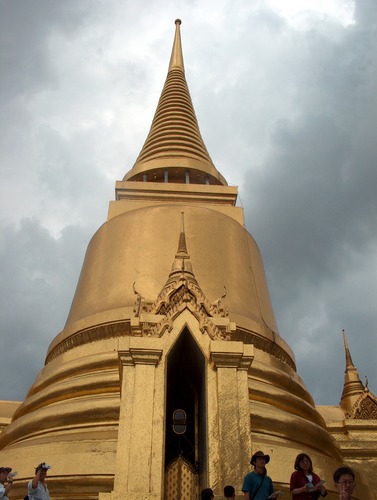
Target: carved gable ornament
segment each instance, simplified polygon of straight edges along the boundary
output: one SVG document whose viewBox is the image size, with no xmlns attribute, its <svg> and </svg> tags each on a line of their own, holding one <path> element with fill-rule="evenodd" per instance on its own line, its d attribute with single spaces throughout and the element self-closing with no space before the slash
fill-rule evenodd
<svg viewBox="0 0 377 500">
<path fill-rule="evenodd" d="M 363 393 L 355 404 L 351 411 L 346 413 L 346 417 L 350 419 L 373 420 L 377 420 L 377 398 L 366 388 L 365 392 Z"/>
<path fill-rule="evenodd" d="M 155 301 L 148 301 L 142 298 L 140 294 L 134 290 L 137 297 L 134 306 L 135 317 L 131 323 L 132 336 L 148 336 L 161 337 L 166 330 L 171 331 L 175 320 L 187 308 L 199 322 L 200 331 L 207 334 L 213 339 L 222 340 L 230 338 L 230 333 L 235 330 L 235 325 L 230 322 L 227 308 L 223 305 L 222 300 L 226 294 L 212 303 L 208 300 L 194 278 L 183 273 L 173 281 L 168 281 Z"/>
</svg>

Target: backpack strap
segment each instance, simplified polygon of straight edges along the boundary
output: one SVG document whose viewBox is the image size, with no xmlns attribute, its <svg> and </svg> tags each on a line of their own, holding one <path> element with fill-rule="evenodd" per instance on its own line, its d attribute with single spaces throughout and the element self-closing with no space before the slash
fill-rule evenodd
<svg viewBox="0 0 377 500">
<path fill-rule="evenodd" d="M 262 485 L 265 478 L 265 475 L 263 475 L 263 477 L 257 489 L 253 495 L 254 496 L 250 497 L 250 500 L 253 500 L 256 496 Z"/>
</svg>

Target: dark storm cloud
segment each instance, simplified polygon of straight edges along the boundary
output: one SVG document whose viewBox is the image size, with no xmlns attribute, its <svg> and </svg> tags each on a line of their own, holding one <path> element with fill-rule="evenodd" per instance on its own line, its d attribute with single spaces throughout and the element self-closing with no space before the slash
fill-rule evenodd
<svg viewBox="0 0 377 500">
<path fill-rule="evenodd" d="M 0 350 L 3 354 L 0 366 L 0 377 L 4 382 L 2 388 L 2 399 L 22 398 L 43 365 L 52 331 L 56 332 L 57 324 L 63 327 L 69 309 L 73 291 L 78 278 L 81 263 L 89 237 L 87 230 L 81 227 L 68 226 L 64 230 L 60 238 L 56 240 L 34 220 L 26 219 L 21 222 L 19 229 L 9 228 L 2 228 L 0 252 L 0 285 L 2 292 L 2 302 L 0 312 L 1 335 L 0 340 Z"/>
<path fill-rule="evenodd" d="M 299 85 L 293 98 L 296 104 L 294 113 L 279 117 L 270 126 L 268 151 L 258 169 L 246 174 L 242 193 L 248 217 L 253 220 L 252 231 L 260 245 L 268 273 L 271 293 L 282 335 L 295 349 L 299 370 L 318 403 L 335 404 L 334 393 L 340 398 L 343 381 L 344 360 L 341 329 L 346 329 L 352 354 L 361 374 L 370 373 L 376 385 L 374 361 L 377 346 L 375 305 L 377 294 L 375 282 L 376 262 L 374 255 L 377 246 L 376 233 L 377 209 L 375 190 L 377 183 L 377 144 L 374 133 L 377 128 L 375 75 L 377 70 L 375 57 L 376 31 L 362 24 L 363 16 L 359 16 L 356 24 L 348 27 L 335 39 L 325 36 L 318 30 L 300 35 L 301 45 L 310 49 L 312 57 L 306 59 L 302 71 L 296 71 Z M 366 352 L 361 350 L 360 345 L 369 346 Z"/>
</svg>

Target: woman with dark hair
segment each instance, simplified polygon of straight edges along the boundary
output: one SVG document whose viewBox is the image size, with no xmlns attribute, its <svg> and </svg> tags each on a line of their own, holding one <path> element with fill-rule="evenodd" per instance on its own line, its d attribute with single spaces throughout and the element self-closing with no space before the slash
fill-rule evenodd
<svg viewBox="0 0 377 500">
<path fill-rule="evenodd" d="M 300 453 L 296 458 L 294 466 L 295 470 L 291 475 L 290 484 L 290 490 L 293 500 L 307 500 L 316 499 L 320 496 L 326 496 L 327 492 L 325 488 L 324 483 L 317 474 L 314 473 L 311 458 L 305 453 Z"/>
</svg>

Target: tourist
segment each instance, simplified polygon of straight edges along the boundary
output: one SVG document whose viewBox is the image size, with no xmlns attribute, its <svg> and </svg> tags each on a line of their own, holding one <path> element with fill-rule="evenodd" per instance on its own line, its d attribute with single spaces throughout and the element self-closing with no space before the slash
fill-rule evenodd
<svg viewBox="0 0 377 500">
<path fill-rule="evenodd" d="M 214 494 L 212 489 L 210 488 L 206 488 L 201 491 L 201 500 L 211 500 L 214 498 Z"/>
<path fill-rule="evenodd" d="M 353 470 L 349 467 L 344 466 L 339 468 L 334 472 L 333 477 L 336 490 L 339 492 L 339 500 L 350 500 L 355 487 L 355 474 Z"/>
<path fill-rule="evenodd" d="M 224 487 L 224 496 L 227 500 L 228 499 L 234 500 L 235 498 L 235 489 L 232 485 L 228 485 Z"/>
<path fill-rule="evenodd" d="M 44 462 L 38 465 L 35 470 L 35 475 L 33 479 L 28 483 L 28 492 L 29 500 L 50 500 L 50 497 L 47 485 L 45 482 L 45 477 L 46 479 L 48 469 L 51 467 Z"/>
<path fill-rule="evenodd" d="M 267 471 L 265 466 L 270 460 L 269 455 L 265 455 L 262 451 L 257 451 L 251 458 L 250 464 L 254 466 L 254 470 L 246 475 L 243 482 L 242 490 L 244 493 L 244 500 L 264 500 L 267 498 L 272 499 L 277 498 L 280 493 L 280 491 L 274 492 L 273 482 L 269 476 L 267 476 Z"/>
<path fill-rule="evenodd" d="M 290 480 L 290 490 L 293 500 L 307 500 L 327 495 L 327 492 L 324 483 L 317 474 L 314 473 L 311 458 L 305 453 L 300 453 L 296 458 L 294 465 L 295 470 L 292 474 Z"/>
<path fill-rule="evenodd" d="M 10 474 L 12 470 L 12 468 L 8 467 L 0 467 L 0 498 L 4 500 L 8 500 L 8 494 L 11 488 L 12 488 L 13 478 L 14 476 Z M 5 482 L 7 482 L 6 486 Z"/>
</svg>

